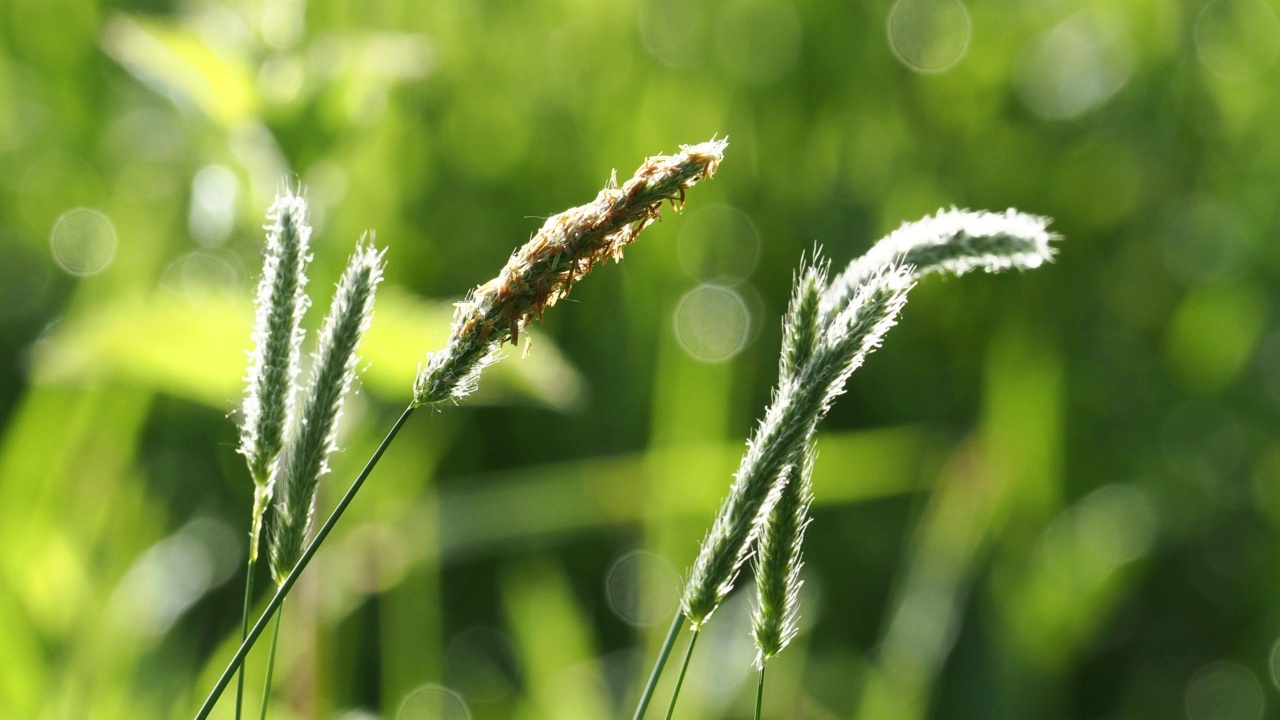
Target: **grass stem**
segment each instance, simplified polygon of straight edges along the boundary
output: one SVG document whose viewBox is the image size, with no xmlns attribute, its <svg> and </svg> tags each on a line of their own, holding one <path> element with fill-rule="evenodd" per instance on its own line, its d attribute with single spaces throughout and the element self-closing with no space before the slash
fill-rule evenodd
<svg viewBox="0 0 1280 720">
<path fill-rule="evenodd" d="M 232 676 L 242 665 L 246 656 L 316 552 L 355 496 L 385 451 L 414 410 L 414 406 L 410 404 L 401 415 L 333 511 L 282 583 L 245 639 L 195 716 L 196 720 L 203 720 L 208 717 L 217 701 L 228 685 Z"/>
<path fill-rule="evenodd" d="M 662 671 L 674 645 L 684 620 L 683 612 L 677 611 L 674 618 L 639 702 L 633 720 L 642 720 L 649 705 Z"/>
<path fill-rule="evenodd" d="M 252 599 L 255 569 L 256 565 L 256 554 L 251 547 L 247 567 L 247 572 L 242 613 L 241 632 L 241 639 L 243 644 L 248 632 L 248 622 Z M 244 684 L 244 674 L 243 669 L 237 674 L 237 688 L 235 710 L 235 720 L 240 720 L 242 708 Z"/>
<path fill-rule="evenodd" d="M 762 703 L 764 687 L 765 669 L 764 663 L 761 663 L 759 670 L 759 676 L 754 715 L 754 720 L 761 720 Z"/>
<path fill-rule="evenodd" d="M 283 605 L 280 610 L 276 615 L 271 644 L 269 652 L 267 670 L 266 674 L 260 711 L 260 720 L 265 720 L 273 681 L 273 674 L 279 633 L 283 612 Z"/>
<path fill-rule="evenodd" d="M 700 628 L 693 630 L 691 637 L 672 696 L 666 716 L 666 720 L 671 720 L 682 685 L 687 671 L 694 648 L 700 632 Z"/>
</svg>

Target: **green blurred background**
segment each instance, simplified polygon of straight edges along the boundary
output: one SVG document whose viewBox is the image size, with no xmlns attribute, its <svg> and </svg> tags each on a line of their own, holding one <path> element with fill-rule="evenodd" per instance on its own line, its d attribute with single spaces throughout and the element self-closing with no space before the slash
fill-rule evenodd
<svg viewBox="0 0 1280 720">
<path fill-rule="evenodd" d="M 234 445 L 265 210 L 282 181 L 301 181 L 313 205 L 312 331 L 357 235 L 373 227 L 389 258 L 358 395 L 352 396 L 320 505 L 327 510 L 404 406 L 421 354 L 443 344 L 452 301 L 490 277 L 546 216 L 591 199 L 614 167 L 625 179 L 644 157 L 727 133 L 732 141 L 719 174 L 643 236 L 620 265 L 602 267 L 545 317 L 527 361 L 510 352 L 462 407 L 415 414 L 288 603 L 270 718 L 628 718 L 688 567 L 775 378 L 780 321 L 794 267 L 816 242 L 840 265 L 900 223 L 951 205 L 1052 215 L 1060 260 L 1034 273 L 928 280 L 821 429 L 800 639 L 771 665 L 765 716 L 777 718 L 1170 718 L 1246 720 L 1280 716 L 1280 536 L 1280 307 L 1280 130 L 1277 0 L 1076 1 L 552 0 L 541 2 L 342 0 L 1 0 L 0 11 L 0 718 L 188 717 L 235 648 L 252 484 Z M 747 577 L 701 640 L 677 718 L 748 718 L 754 696 Z M 247 709 L 256 713 L 266 647 L 251 656 Z"/>
</svg>

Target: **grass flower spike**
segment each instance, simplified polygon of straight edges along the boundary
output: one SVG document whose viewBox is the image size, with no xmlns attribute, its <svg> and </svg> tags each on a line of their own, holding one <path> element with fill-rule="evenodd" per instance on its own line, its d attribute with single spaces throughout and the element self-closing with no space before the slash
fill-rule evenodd
<svg viewBox="0 0 1280 720">
<path fill-rule="evenodd" d="M 811 359 L 821 339 L 822 327 L 819 309 L 822 295 L 828 286 L 828 276 L 830 263 L 816 252 L 810 262 L 802 261 L 802 270 L 793 283 L 793 293 L 783 324 L 782 352 L 780 357 L 779 378 L 790 379 L 805 368 Z"/>
<path fill-rule="evenodd" d="M 765 661 L 782 650 L 796 634 L 801 553 L 811 499 L 810 479 L 816 426 L 848 379 L 895 321 L 915 280 L 934 272 L 965 273 L 978 268 L 993 273 L 1010 268 L 1031 269 L 1053 259 L 1051 243 L 1057 236 L 1047 232 L 1048 219 L 1009 210 L 1003 213 L 961 211 L 954 209 L 901 226 L 827 284 L 828 265 L 816 258 L 797 277 L 785 322 L 778 383 L 771 406 L 750 441 L 737 473 L 690 570 L 675 617 L 639 701 L 634 719 L 643 718 L 684 619 L 689 621 L 693 631 L 668 712 L 670 718 L 700 628 L 732 589 L 740 566 L 753 552 L 758 597 L 753 622 L 759 672 L 755 718 L 760 719 L 763 698 Z"/>
<path fill-rule="evenodd" d="M 911 284 L 912 268 L 899 265 L 868 280 L 849 304 L 827 327 L 810 360 L 800 373 L 781 382 L 774 399 L 748 445 L 736 476 L 692 567 L 681 599 L 681 611 L 696 629 L 704 623 L 728 594 L 755 538 L 782 491 L 777 480 L 795 456 L 797 446 L 803 448 L 836 396 L 842 393 L 847 378 L 880 343 L 883 336 L 895 322 Z"/>
<path fill-rule="evenodd" d="M 335 447 L 336 431 L 342 400 L 355 375 L 358 345 L 372 318 L 375 290 L 382 278 L 382 253 L 362 239 L 351 258 L 339 282 L 328 314 L 321 328 L 314 364 L 300 422 L 277 469 L 280 484 L 271 536 L 271 567 L 276 582 L 280 584 L 303 553 L 319 479 L 327 470 L 327 456 Z"/>
<path fill-rule="evenodd" d="M 683 204 L 686 190 L 716 172 L 728 140 L 715 140 L 683 147 L 676 155 L 650 157 L 621 188 L 613 180 L 592 202 L 550 217 L 530 241 L 516 251 L 497 277 L 473 290 L 457 307 L 447 347 L 428 356 L 415 381 L 414 406 L 462 398 L 473 390 L 481 370 L 495 359 L 498 347 L 505 341 L 518 342 L 521 330 L 570 291 L 572 285 L 585 276 L 595 264 L 610 258 L 617 260 L 643 229 L 659 218 L 660 205 L 667 200 L 678 208 Z"/>
<path fill-rule="evenodd" d="M 793 449 L 783 472 L 779 496 L 760 534 L 754 568 L 757 598 L 753 621 L 753 634 L 759 651 L 757 664 L 762 670 L 765 661 L 782 650 L 796 634 L 798 625 L 798 594 L 800 587 L 801 550 L 811 499 L 810 480 L 813 462 L 812 441 L 807 440 Z M 808 365 L 814 354 L 821 336 L 819 301 L 827 285 L 827 263 L 815 257 L 795 281 L 793 294 L 784 323 L 780 377 L 789 380 Z"/>
<path fill-rule="evenodd" d="M 636 708 L 636 720 L 643 718 L 683 620 L 689 620 L 693 633 L 668 711 L 673 711 L 698 632 L 732 589 L 743 562 L 755 551 L 756 603 L 754 627 L 760 673 L 755 710 L 759 718 L 764 689 L 764 662 L 781 651 L 795 634 L 801 553 L 810 502 L 809 473 L 817 424 L 854 371 L 894 323 L 915 280 L 935 272 L 963 274 L 979 268 L 992 273 L 1011 268 L 1030 269 L 1052 260 L 1055 235 L 1046 230 L 1049 220 L 1011 210 L 999 213 L 950 209 L 898 228 L 827 284 L 828 265 L 815 258 L 796 279 L 783 330 L 782 356 L 772 403 L 750 441 L 728 492 L 689 572 L 678 610 Z"/>
<path fill-rule="evenodd" d="M 954 208 L 905 224 L 878 242 L 864 255 L 854 260 L 833 281 L 823 300 L 824 315 L 828 317 L 843 308 L 866 280 L 893 264 L 913 265 L 916 279 L 935 272 L 949 272 L 958 276 L 974 270 L 997 272 L 1009 269 L 1034 269 L 1053 259 L 1054 251 L 1050 243 L 1058 237 L 1046 229 L 1050 219 L 1009 209 L 1002 213 L 962 210 Z"/>
<path fill-rule="evenodd" d="M 782 497 L 789 474 L 798 466 L 819 422 L 837 396 L 843 392 L 846 380 L 880 343 L 884 334 L 894 325 L 912 284 L 913 268 L 895 265 L 865 282 L 846 308 L 817 334 L 818 310 L 814 295 L 823 273 L 805 271 L 788 318 L 806 324 L 791 331 L 783 355 L 783 368 L 797 373 L 781 379 L 773 401 L 751 439 L 726 499 L 720 507 L 687 578 L 676 619 L 634 717 L 642 719 L 682 616 L 692 624 L 692 634 L 666 716 L 671 719 L 693 649 L 702 627 L 732 589 L 741 565 Z M 809 352 L 813 353 L 802 366 L 797 365 Z"/>
<path fill-rule="evenodd" d="M 306 223 L 306 200 L 286 188 L 269 209 L 263 272 L 255 301 L 256 313 L 253 332 L 254 349 L 251 353 L 247 378 L 248 387 L 243 405 L 240 452 L 245 455 L 255 485 L 241 629 L 243 638 L 246 633 L 265 511 L 272 498 L 276 461 L 284 443 L 284 435 L 294 424 L 296 388 L 300 349 L 304 334 L 299 324 L 310 302 L 305 290 L 311 228 Z M 241 673 L 237 686 L 235 718 L 240 719 L 244 677 Z"/>
<path fill-rule="evenodd" d="M 757 598 L 753 616 L 753 634 L 758 650 L 757 667 L 763 669 L 765 662 L 785 648 L 798 632 L 799 593 L 802 583 L 799 576 L 802 565 L 802 546 L 812 500 L 811 481 L 814 453 L 810 451 L 798 462 L 787 465 L 785 483 L 759 538 L 754 564 Z"/>
<path fill-rule="evenodd" d="M 272 469 L 283 444 L 285 430 L 292 424 L 295 410 L 294 387 L 299 370 L 299 350 L 304 333 L 299 324 L 309 303 L 305 290 L 311 230 L 306 221 L 306 200 L 287 190 L 275 200 L 269 211 L 263 272 L 255 299 L 256 314 L 252 337 L 255 346 L 250 356 L 239 451 L 245 456 L 256 487 L 251 527 L 250 559 L 256 560 L 263 514 L 271 498 Z"/>
</svg>

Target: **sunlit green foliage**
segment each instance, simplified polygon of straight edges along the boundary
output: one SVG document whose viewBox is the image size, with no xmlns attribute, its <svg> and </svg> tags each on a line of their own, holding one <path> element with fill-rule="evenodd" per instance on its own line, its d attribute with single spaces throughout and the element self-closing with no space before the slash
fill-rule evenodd
<svg viewBox="0 0 1280 720">
<path fill-rule="evenodd" d="M 687 141 L 729 135 L 733 154 L 685 215 L 668 214 L 619 266 L 584 283 L 536 332 L 531 357 L 502 360 L 460 410 L 414 416 L 301 584 L 282 631 L 271 717 L 393 717 L 462 697 L 475 720 L 629 714 L 688 565 L 775 380 L 780 328 L 792 272 L 816 240 L 838 268 L 902 221 L 948 206 L 1020 209 L 1052 218 L 1068 239 L 1054 265 L 1033 275 L 922 283 L 892 341 L 860 371 L 820 432 L 800 634 L 770 666 L 767 718 L 1257 718 L 1273 706 L 1280 515 L 1280 292 L 1280 131 L 1280 7 L 1272 0 L 1015 3 L 939 0 L 821 3 L 784 0 L 657 0 L 516 2 L 3 0 L 0 12 L 0 718 L 185 717 L 192 712 L 235 648 L 251 491 L 230 413 L 240 401 L 264 213 L 284 177 L 307 186 L 315 226 L 311 289 L 335 284 L 354 237 L 376 228 L 388 268 L 331 479 L 351 479 L 405 402 L 422 352 L 445 341 L 452 305 L 556 211 L 591 199 L 610 173 Z M 739 589 L 705 629 L 680 701 L 681 718 L 747 717 L 754 699 L 748 596 Z M 266 652 L 254 652 L 247 677 L 261 679 Z M 337 485 L 325 481 L 319 505 L 331 506 Z"/>
</svg>

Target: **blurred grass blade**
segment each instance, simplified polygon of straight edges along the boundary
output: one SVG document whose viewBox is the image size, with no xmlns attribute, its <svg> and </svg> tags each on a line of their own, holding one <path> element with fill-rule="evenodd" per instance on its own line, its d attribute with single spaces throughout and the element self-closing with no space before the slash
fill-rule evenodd
<svg viewBox="0 0 1280 720">
<path fill-rule="evenodd" d="M 116 13 L 105 24 L 101 37 L 102 48 L 133 75 L 159 92 L 183 104 L 197 107 L 207 116 L 224 127 L 230 128 L 258 115 L 260 100 L 249 57 L 229 56 L 225 50 L 216 50 L 204 41 L 197 33 L 166 20 Z"/>
<path fill-rule="evenodd" d="M 89 380 L 119 382 L 191 400 L 225 412 L 236 406 L 243 390 L 244 352 L 247 347 L 246 332 L 254 311 L 249 302 L 220 293 L 209 293 L 197 307 L 186 298 L 170 292 L 158 292 L 147 297 L 104 302 L 64 320 L 35 349 L 32 365 L 33 381 L 40 384 L 81 384 Z M 388 285 L 379 295 L 378 322 L 370 329 L 361 353 L 369 365 L 361 380 L 365 389 L 399 403 L 416 374 L 418 353 L 423 334 L 447 337 L 451 308 L 445 304 L 422 300 Z M 522 399 L 560 410 L 572 408 L 582 399 L 582 378 L 548 339 L 539 340 L 539 351 L 523 362 L 498 363 L 476 401 L 495 403 Z"/>
</svg>

